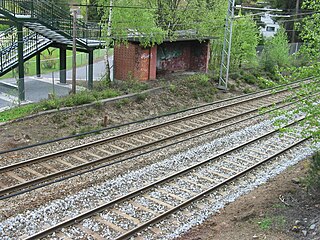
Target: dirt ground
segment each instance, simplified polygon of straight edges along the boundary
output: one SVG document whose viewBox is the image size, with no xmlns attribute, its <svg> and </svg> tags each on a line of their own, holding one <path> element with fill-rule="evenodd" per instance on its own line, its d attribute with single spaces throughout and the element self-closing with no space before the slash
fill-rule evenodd
<svg viewBox="0 0 320 240">
<path fill-rule="evenodd" d="M 284 173 L 253 191 L 247 195 L 240 197 L 239 199 L 225 207 L 218 215 L 214 216 L 201 225 L 194 228 L 182 236 L 179 240 L 236 240 L 263 239 L 274 240 L 309 239 L 320 240 L 320 191 L 310 190 L 308 192 L 303 183 L 308 167 L 308 160 L 306 160 L 290 168 Z"/>
<path fill-rule="evenodd" d="M 306 191 L 302 180 L 305 176 L 307 171 L 307 160 L 290 169 L 273 180 L 224 208 L 219 215 L 214 216 L 205 223 L 193 229 L 179 239 L 200 240 L 204 239 L 221 240 L 248 239 L 320 239 L 320 192 Z M 105 106 L 99 105 L 88 108 L 50 114 L 6 125 L 0 127 L 0 151 L 69 135 L 94 129 L 101 128 L 104 116 L 108 114 L 109 126 L 170 112 L 237 95 L 242 94 L 242 91 L 232 91 L 228 93 L 218 92 L 215 87 L 201 82 L 192 87 L 189 80 L 180 80 L 167 82 L 163 85 L 165 89 L 159 94 L 150 94 L 141 96 L 133 101 L 126 101 L 122 100 Z M 242 86 L 243 90 L 253 86 Z"/>
<path fill-rule="evenodd" d="M 194 81 L 189 79 L 190 76 L 181 76 L 167 81 L 151 82 L 149 88 L 162 87 L 162 91 L 157 93 L 139 94 L 135 100 L 131 101 L 123 99 L 107 105 L 98 104 L 84 108 L 71 110 L 66 112 L 60 111 L 51 114 L 39 116 L 35 118 L 12 123 L 0 127 L 0 151 L 37 143 L 98 129 L 102 128 L 104 117 L 108 117 L 108 127 L 116 125 L 176 111 L 188 108 L 217 100 L 223 99 L 242 94 L 244 92 L 235 90 L 225 93 L 217 90 L 215 86 L 210 83 Z M 121 92 L 125 95 L 131 91 L 121 86 Z M 253 85 L 248 87 L 254 88 Z M 119 86 L 114 87 L 119 89 Z"/>
</svg>

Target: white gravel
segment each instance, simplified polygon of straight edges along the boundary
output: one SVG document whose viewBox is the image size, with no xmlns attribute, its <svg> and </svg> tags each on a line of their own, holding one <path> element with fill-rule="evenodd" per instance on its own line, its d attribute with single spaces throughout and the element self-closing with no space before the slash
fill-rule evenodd
<svg viewBox="0 0 320 240">
<path fill-rule="evenodd" d="M 210 105 L 190 110 L 184 112 L 146 121 L 125 126 L 119 128 L 115 128 L 107 131 L 102 131 L 99 135 L 88 136 L 82 139 L 73 138 L 71 139 L 45 145 L 26 150 L 19 151 L 13 154 L 9 153 L 0 156 L 0 166 L 4 166 L 18 162 L 25 161 L 23 160 L 37 157 L 61 150 L 81 145 L 109 137 L 129 132 L 140 128 L 144 128 L 151 125 L 158 124 L 162 123 L 182 117 L 193 114 L 203 111 L 213 109 L 234 103 L 257 96 L 260 96 L 266 94 L 266 92 L 262 92 L 249 96 L 243 96 L 237 99 L 214 103 Z"/>
<path fill-rule="evenodd" d="M 173 239 L 184 233 L 193 227 L 201 224 L 211 216 L 216 213 L 225 206 L 225 205 L 234 201 L 241 196 L 246 194 L 261 185 L 265 183 L 270 179 L 278 175 L 284 171 L 289 167 L 294 165 L 310 156 L 315 152 L 315 148 L 311 146 L 310 141 L 300 146 L 296 147 L 288 153 L 278 158 L 270 164 L 268 164 L 249 174 L 251 177 L 245 176 L 235 182 L 238 187 L 229 186 L 220 194 L 215 193 L 208 196 L 208 199 L 214 199 L 214 202 L 203 200 L 199 201 L 201 205 L 206 207 L 199 212 L 199 208 L 195 208 L 196 204 L 191 205 L 183 211 L 177 213 L 168 220 L 155 225 L 163 230 L 163 236 L 157 236 L 157 239 Z M 179 227 L 170 228 L 172 221 L 179 221 L 180 223 Z M 143 239 L 155 239 L 153 234 L 149 232 L 147 235 L 151 237 Z M 184 216 L 185 211 L 189 211 L 188 217 Z M 319 149 L 320 147 L 320 143 L 314 146 Z M 205 205 L 202 201 L 206 201 Z M 145 234 L 143 232 L 140 236 Z"/>
<path fill-rule="evenodd" d="M 40 207 L 9 218 L 0 223 L 0 239 L 15 239 L 19 238 L 23 235 L 30 235 L 49 226 L 55 225 L 63 219 L 72 217 L 78 214 L 82 211 L 96 207 L 103 202 L 107 202 L 115 198 L 120 195 L 127 193 L 133 189 L 142 187 L 145 184 L 150 182 L 155 178 L 159 178 L 164 177 L 163 173 L 169 174 L 175 171 L 179 170 L 197 162 L 202 161 L 217 154 L 218 152 L 239 144 L 241 142 L 250 140 L 255 136 L 264 133 L 273 129 L 272 121 L 267 120 L 255 125 L 244 129 L 224 137 L 212 141 L 206 144 L 191 149 L 185 152 L 182 152 L 162 161 L 133 172 L 125 173 L 121 176 L 109 180 L 103 184 L 91 187 L 82 191 L 77 194 L 69 196 L 63 199 L 59 199 Z M 145 202 L 141 202 L 142 206 L 150 200 L 146 199 Z M 233 195 L 230 199 L 234 199 Z"/>
</svg>

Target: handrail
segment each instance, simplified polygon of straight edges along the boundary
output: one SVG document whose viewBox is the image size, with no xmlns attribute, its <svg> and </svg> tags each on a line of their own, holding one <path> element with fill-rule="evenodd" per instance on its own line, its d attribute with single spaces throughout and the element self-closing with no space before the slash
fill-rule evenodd
<svg viewBox="0 0 320 240">
<path fill-rule="evenodd" d="M 0 33 L 0 39 L 4 37 L 5 37 L 10 34 L 14 31 L 15 31 L 16 28 L 13 26 L 1 32 Z"/>
<path fill-rule="evenodd" d="M 68 35 L 68 37 L 72 37 L 73 23 L 72 17 L 69 12 L 64 10 L 55 4 L 54 5 L 54 1 L 38 0 L 0 0 L 0 8 L 4 9 L 8 12 L 17 17 L 22 15 L 27 16 L 38 19 L 47 24 L 57 31 Z M 86 23 L 78 19 L 77 19 L 76 23 L 77 35 L 78 40 L 87 43 L 89 39 L 97 40 L 101 38 L 101 28 L 98 24 L 92 23 Z"/>
<path fill-rule="evenodd" d="M 5 47 L 1 48 L 0 51 L 0 73 L 2 73 L 8 68 L 18 63 L 18 43 L 17 38 L 15 32 L 11 34 L 16 36 L 12 38 L 12 42 L 8 41 L 8 42 Z M 28 29 L 24 28 L 23 30 L 27 33 L 23 39 L 24 45 L 24 57 L 28 57 L 28 56 L 36 51 L 37 51 L 45 45 L 46 45 L 51 41 L 44 37 L 39 34 Z"/>
</svg>

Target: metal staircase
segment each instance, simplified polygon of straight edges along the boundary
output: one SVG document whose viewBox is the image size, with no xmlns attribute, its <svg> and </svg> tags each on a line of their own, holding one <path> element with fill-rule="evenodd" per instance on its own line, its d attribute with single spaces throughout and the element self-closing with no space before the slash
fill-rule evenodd
<svg viewBox="0 0 320 240">
<path fill-rule="evenodd" d="M 30 58 L 44 50 L 50 46 L 60 48 L 60 83 L 66 83 L 66 49 L 70 48 L 73 44 L 73 29 L 76 29 L 76 46 L 77 50 L 89 53 L 88 62 L 89 67 L 88 74 L 88 88 L 92 90 L 93 84 L 93 53 L 94 49 L 103 48 L 105 43 L 101 38 L 101 28 L 98 24 L 86 23 L 77 19 L 74 27 L 73 18 L 69 12 L 62 9 L 56 5 L 54 0 L 0 0 L 0 20 L 3 21 L 3 19 L 13 26 L 17 26 L 9 29 L 0 35 L 0 77 L 12 69 L 18 66 L 18 73 L 19 77 L 18 81 L 19 97 L 21 101 L 25 100 L 24 77 L 24 62 Z M 37 76 L 40 71 L 40 59 L 38 56 L 37 61 Z"/>
<path fill-rule="evenodd" d="M 2 18 L 6 18 L 12 21 L 23 25 L 23 59 L 26 61 L 37 53 L 42 51 L 53 43 L 66 45 L 72 45 L 72 34 L 73 28 L 72 17 L 69 12 L 65 11 L 54 4 L 54 1 L 38 0 L 0 0 L 0 15 Z M 16 27 L 12 27 L 0 34 L 0 76 L 3 75 L 12 69 L 18 66 L 18 36 Z M 77 48 L 85 50 L 89 48 L 101 48 L 104 42 L 100 40 L 101 36 L 101 27 L 97 24 L 87 24 L 80 20 L 77 20 L 76 24 L 77 36 Z"/>
<path fill-rule="evenodd" d="M 32 30 L 55 42 L 70 45 L 72 44 L 73 22 L 70 12 L 65 11 L 59 7 L 51 0 L 0 0 L 0 14 L 14 21 L 19 21 L 23 23 L 23 26 Z M 80 20 L 76 20 L 77 40 L 77 44 L 79 48 L 88 48 L 92 47 L 96 48 L 101 46 L 104 42 L 100 40 L 101 36 L 101 27 L 97 24 L 88 24 Z"/>
<path fill-rule="evenodd" d="M 0 71 L 1 75 L 2 75 L 17 67 L 18 65 L 18 49 L 17 28 L 12 27 L 0 34 Z M 23 51 L 24 62 L 37 54 L 37 53 L 42 51 L 48 47 L 49 47 L 52 41 L 46 38 L 41 35 L 30 30 L 26 28 L 23 28 L 24 36 L 23 41 L 24 46 Z"/>
</svg>

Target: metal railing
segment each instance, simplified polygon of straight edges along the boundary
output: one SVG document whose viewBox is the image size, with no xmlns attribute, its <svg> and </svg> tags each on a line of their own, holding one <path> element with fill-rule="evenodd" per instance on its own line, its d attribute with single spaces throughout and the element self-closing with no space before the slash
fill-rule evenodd
<svg viewBox="0 0 320 240">
<path fill-rule="evenodd" d="M 0 0 L 0 9 L 10 14 L 15 17 L 22 17 L 32 19 L 37 19 L 49 26 L 58 33 L 66 35 L 71 38 L 72 36 L 73 24 L 73 20 L 70 12 L 66 11 L 55 4 L 56 3 L 52 0 Z M 76 22 L 77 38 L 84 43 L 88 43 L 88 40 L 100 40 L 101 36 L 101 29 L 100 25 L 92 23 L 86 23 L 78 19 Z"/>
<path fill-rule="evenodd" d="M 2 35 L 0 53 L 0 75 L 7 70 L 10 69 L 18 63 L 18 45 L 17 28 L 11 28 L 6 31 L 6 35 Z M 33 54 L 37 52 L 50 44 L 51 42 L 50 40 L 26 28 L 23 28 L 24 36 L 23 40 L 24 44 L 24 58 L 28 57 Z"/>
</svg>

